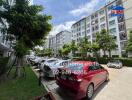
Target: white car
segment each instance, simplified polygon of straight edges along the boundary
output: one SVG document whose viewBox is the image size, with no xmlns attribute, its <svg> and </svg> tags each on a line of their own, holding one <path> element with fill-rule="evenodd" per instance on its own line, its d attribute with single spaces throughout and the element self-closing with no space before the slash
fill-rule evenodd
<svg viewBox="0 0 132 100">
<path fill-rule="evenodd" d="M 46 65 L 51 64 L 59 59 L 55 58 L 51 58 L 49 59 L 43 59 L 39 65 L 39 69 L 43 70 L 44 69 L 44 65 Z"/>
<path fill-rule="evenodd" d="M 118 69 L 123 67 L 123 65 L 121 61 L 117 60 L 115 61 L 109 61 L 111 62 L 107 63 L 107 67 L 112 68 L 118 68 Z"/>
<path fill-rule="evenodd" d="M 59 73 L 57 72 L 58 70 L 56 69 L 61 68 L 67 66 L 70 62 L 70 60 L 59 60 L 52 63 L 48 64 L 46 64 L 44 66 L 44 72 L 45 76 L 50 77 L 56 77 L 54 76 Z"/>
</svg>

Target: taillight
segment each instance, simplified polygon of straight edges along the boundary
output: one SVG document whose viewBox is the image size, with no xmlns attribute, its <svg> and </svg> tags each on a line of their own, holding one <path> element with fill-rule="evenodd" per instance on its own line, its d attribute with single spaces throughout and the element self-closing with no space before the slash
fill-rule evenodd
<svg viewBox="0 0 132 100">
<path fill-rule="evenodd" d="M 82 82 L 82 79 L 77 79 L 77 82 Z"/>
</svg>

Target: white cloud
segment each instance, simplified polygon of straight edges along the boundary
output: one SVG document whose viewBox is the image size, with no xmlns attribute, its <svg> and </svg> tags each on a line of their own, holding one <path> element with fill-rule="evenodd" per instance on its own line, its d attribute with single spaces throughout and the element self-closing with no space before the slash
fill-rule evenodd
<svg viewBox="0 0 132 100">
<path fill-rule="evenodd" d="M 78 16 L 84 14 L 89 14 L 93 12 L 98 4 L 101 2 L 105 1 L 103 0 L 92 0 L 88 2 L 87 3 L 80 6 L 76 9 L 70 11 L 69 13 L 75 16 Z"/>
<path fill-rule="evenodd" d="M 73 24 L 77 21 L 70 21 L 66 22 L 64 24 L 60 24 L 55 26 L 53 26 L 52 31 L 51 30 L 50 35 L 54 35 L 60 32 L 61 31 L 65 30 L 69 30 L 70 31 L 72 24 Z"/>
</svg>

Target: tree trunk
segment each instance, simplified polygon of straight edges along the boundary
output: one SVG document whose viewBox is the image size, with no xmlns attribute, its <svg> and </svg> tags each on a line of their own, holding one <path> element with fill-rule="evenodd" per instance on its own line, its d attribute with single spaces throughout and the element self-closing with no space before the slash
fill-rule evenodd
<svg viewBox="0 0 132 100">
<path fill-rule="evenodd" d="M 109 58 L 111 58 L 111 50 L 109 50 Z"/>
<path fill-rule="evenodd" d="M 22 71 L 21 71 L 24 66 L 24 62 L 23 64 L 24 60 L 24 57 L 18 57 L 17 64 L 16 68 L 15 77 L 21 77 L 22 75 Z"/>
<path fill-rule="evenodd" d="M 98 60 L 98 55 L 97 51 L 94 52 L 96 59 L 97 62 Z"/>
<path fill-rule="evenodd" d="M 103 50 L 104 56 L 105 58 L 106 56 L 106 50 Z"/>
</svg>

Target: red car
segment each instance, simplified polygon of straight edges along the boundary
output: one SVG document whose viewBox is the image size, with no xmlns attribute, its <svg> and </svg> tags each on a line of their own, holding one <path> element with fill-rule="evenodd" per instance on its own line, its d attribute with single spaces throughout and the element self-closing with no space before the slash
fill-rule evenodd
<svg viewBox="0 0 132 100">
<path fill-rule="evenodd" d="M 60 72 L 56 75 L 56 82 L 59 86 L 60 87 L 66 90 L 69 90 L 67 91 L 71 93 L 74 98 L 74 100 L 78 100 L 83 98 L 86 97 L 89 99 L 91 99 L 95 90 L 104 82 L 109 80 L 109 74 L 107 70 L 103 67 L 97 63 L 96 62 L 84 61 L 75 61 L 73 62 L 72 62 L 66 67 L 62 69 L 62 68 L 57 70 Z"/>
</svg>

